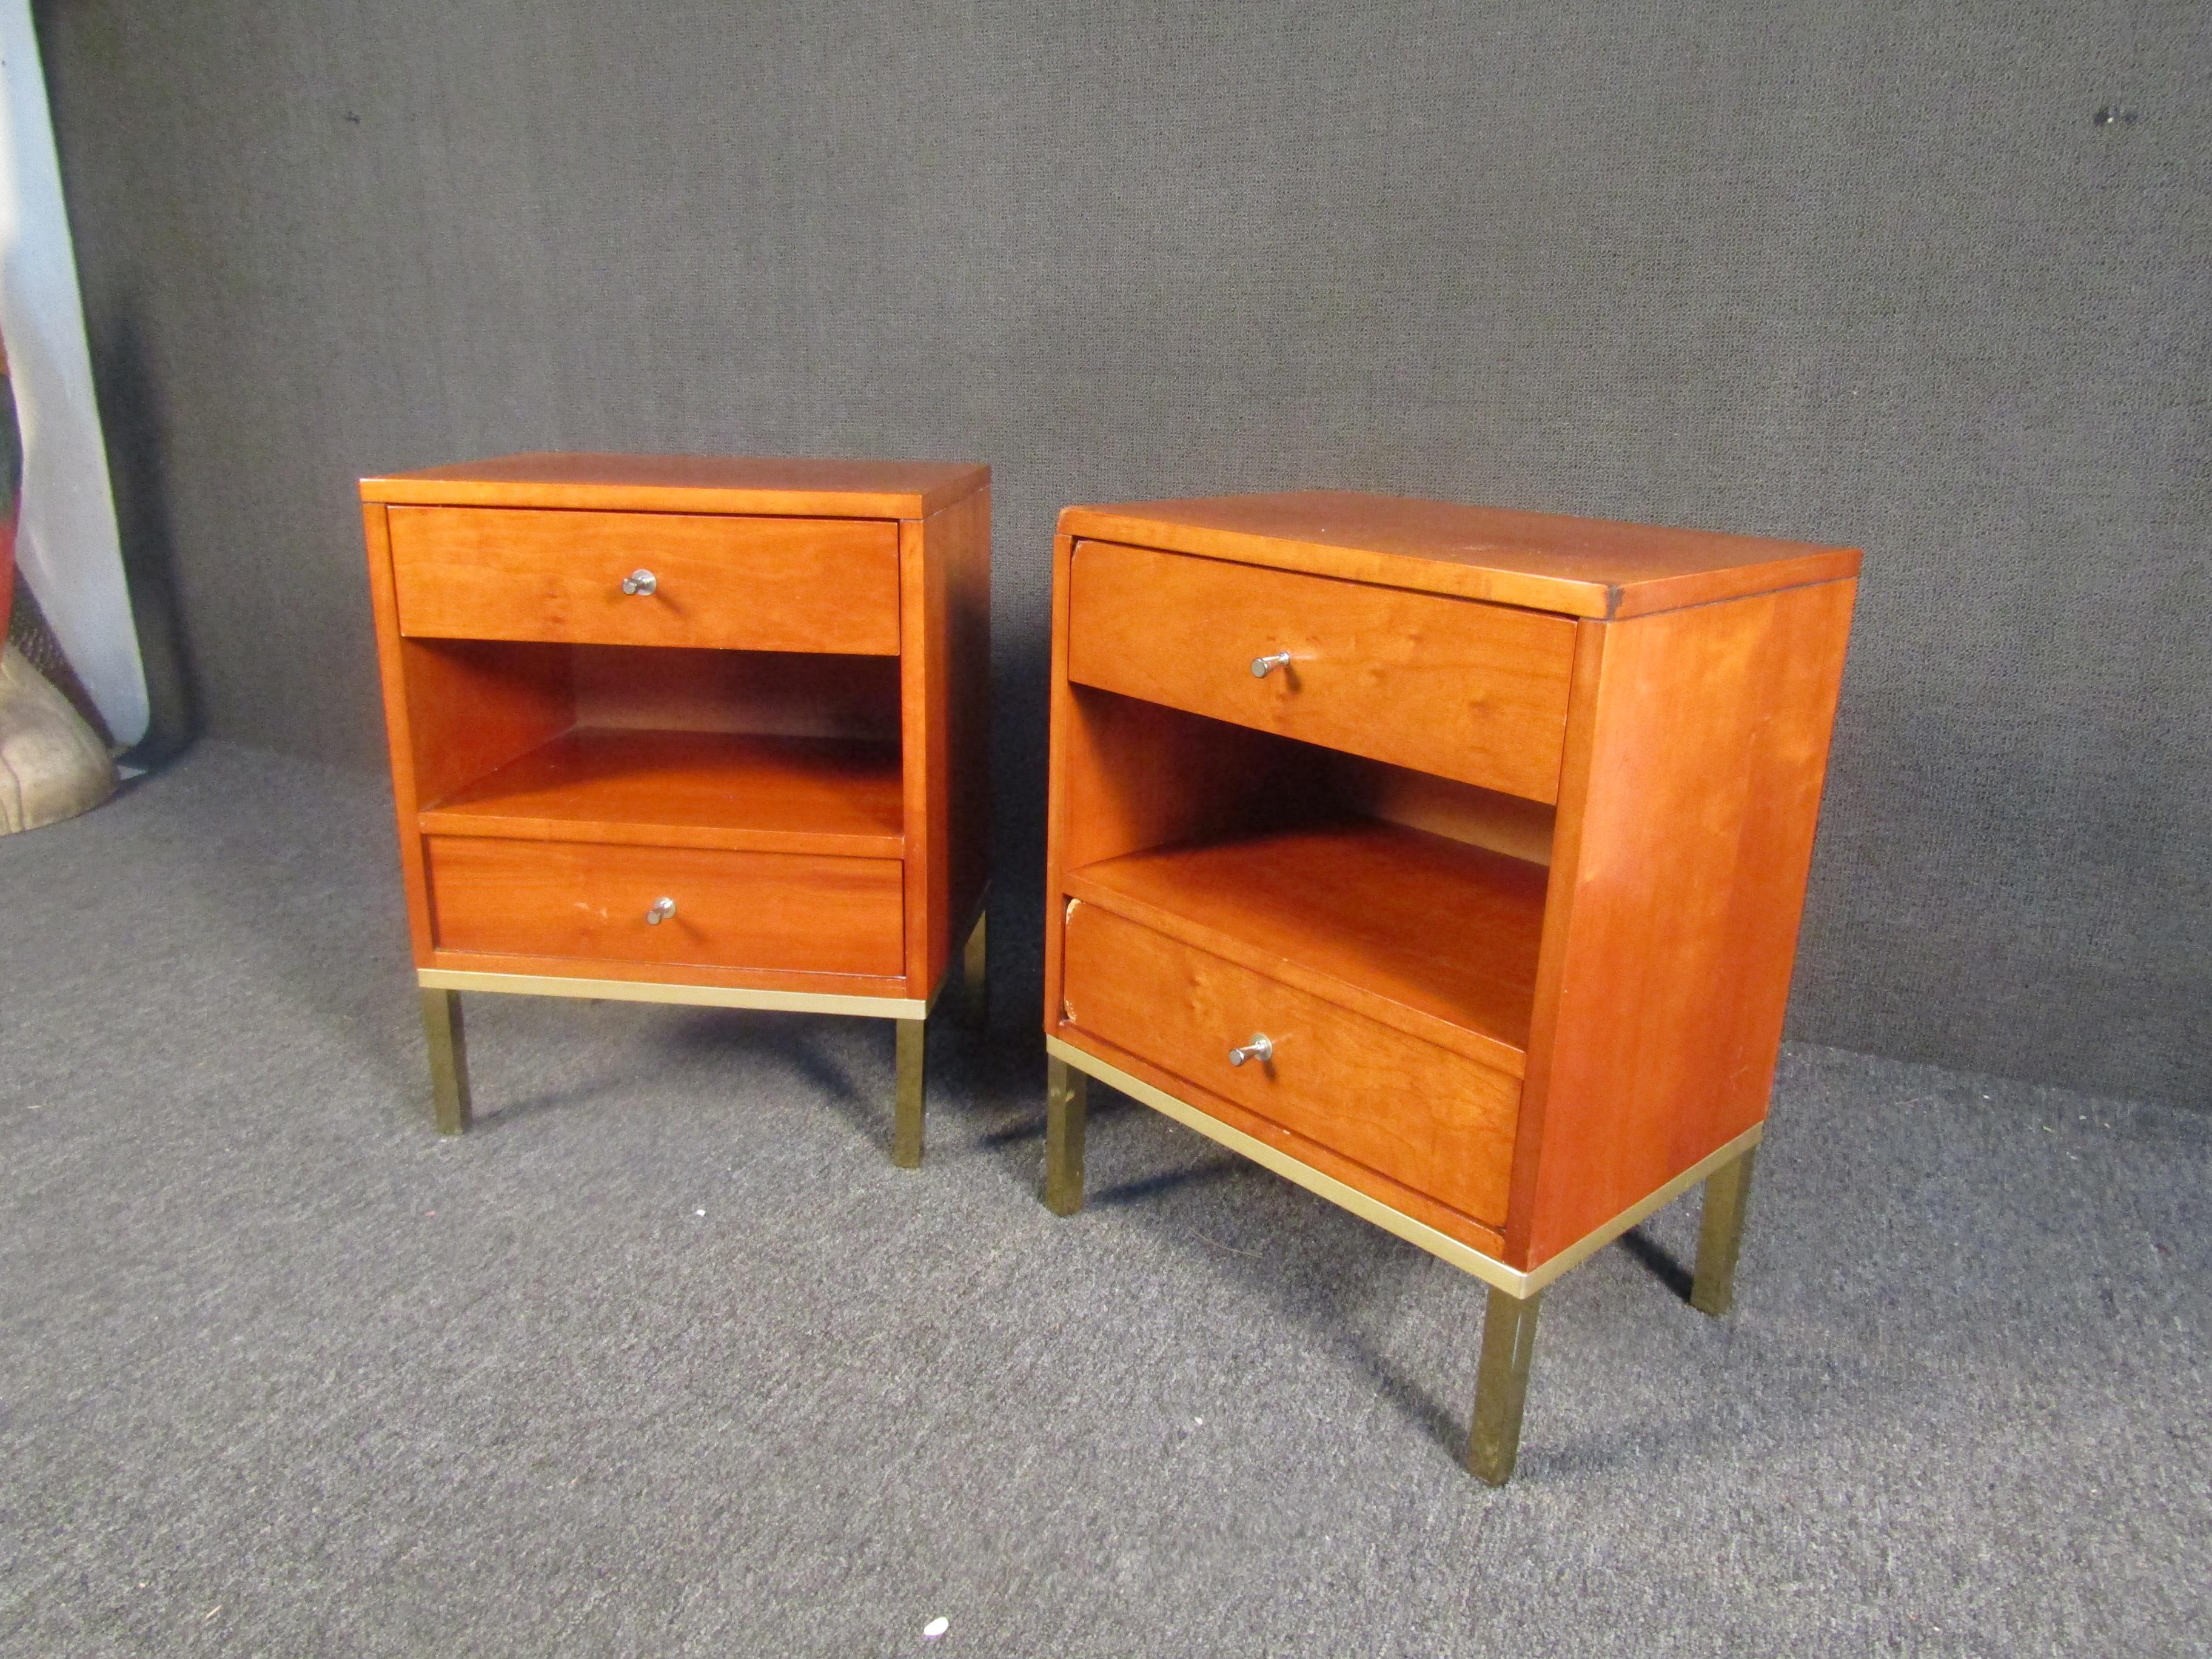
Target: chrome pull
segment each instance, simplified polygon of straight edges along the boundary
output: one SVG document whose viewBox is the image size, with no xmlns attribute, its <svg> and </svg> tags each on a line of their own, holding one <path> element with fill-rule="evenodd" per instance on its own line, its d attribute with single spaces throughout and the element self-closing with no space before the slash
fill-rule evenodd
<svg viewBox="0 0 2212 1659">
<path fill-rule="evenodd" d="M 621 588 L 624 595 L 649 596 L 654 593 L 657 588 L 657 578 L 652 570 L 639 568 L 622 580 Z"/>
<path fill-rule="evenodd" d="M 645 919 L 647 924 L 656 926 L 677 915 L 677 904 L 672 897 L 663 896 L 653 902 L 646 913 Z"/>
<path fill-rule="evenodd" d="M 1255 1059 L 1265 1064 L 1272 1061 L 1274 1048 L 1272 1039 L 1263 1033 L 1255 1035 L 1246 1045 L 1231 1048 L 1228 1057 L 1231 1066 L 1242 1066 L 1249 1060 Z"/>
<path fill-rule="evenodd" d="M 1288 667 L 1292 659 L 1291 653 L 1285 651 L 1255 658 L 1249 665 L 1254 678 L 1264 678 L 1276 667 Z"/>
</svg>

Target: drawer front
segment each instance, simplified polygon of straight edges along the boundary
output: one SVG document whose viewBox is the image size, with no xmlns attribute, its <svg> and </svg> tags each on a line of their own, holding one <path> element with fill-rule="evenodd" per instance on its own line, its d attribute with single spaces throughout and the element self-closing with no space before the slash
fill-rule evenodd
<svg viewBox="0 0 2212 1659">
<path fill-rule="evenodd" d="M 902 864 L 896 860 L 434 836 L 426 841 L 435 945 L 451 951 L 726 968 L 896 976 L 903 973 Z M 655 924 L 646 918 L 662 898 L 673 901 L 674 912 Z"/>
<path fill-rule="evenodd" d="M 1078 902 L 1064 933 L 1063 999 L 1068 1023 L 1480 1221 L 1498 1226 L 1504 1218 L 1520 1091 L 1516 1079 L 1168 938 L 1088 902 Z M 1273 1044 L 1273 1059 L 1231 1066 L 1229 1050 L 1263 1033 Z"/>
<path fill-rule="evenodd" d="M 899 653 L 897 528 L 890 522 L 556 511 L 393 507 L 388 513 L 400 630 L 404 635 L 891 655 Z M 649 591 L 624 592 L 625 578 L 649 571 Z"/>
<path fill-rule="evenodd" d="M 1576 631 L 1570 619 L 1469 601 L 1104 543 L 1082 542 L 1073 554 L 1067 672 L 1073 681 L 1546 802 L 1556 801 Z M 1284 652 L 1291 660 L 1255 676 L 1255 663 Z"/>
</svg>

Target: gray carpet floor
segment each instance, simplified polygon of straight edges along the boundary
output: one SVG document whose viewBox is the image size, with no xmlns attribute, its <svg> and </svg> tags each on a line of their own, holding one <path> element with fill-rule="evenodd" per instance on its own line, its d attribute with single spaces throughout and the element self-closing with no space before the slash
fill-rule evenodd
<svg viewBox="0 0 2212 1659">
<path fill-rule="evenodd" d="M 431 1133 L 385 796 L 373 781 L 211 744 L 83 820 L 0 842 L 0 1651 L 9 1655 L 979 1655 L 2201 1654 L 2212 1650 L 2212 1448 L 2206 1374 L 2212 1119 L 1812 1048 L 1787 1054 L 1730 1319 L 1704 1320 L 1673 1287 L 1695 1237 L 1694 1199 L 1668 1211 L 1547 1297 L 1520 1476 L 1494 1492 L 1458 1469 L 1482 1306 L 1479 1285 L 1138 1106 L 1095 1095 L 1090 1209 L 1062 1222 L 1038 1205 L 1042 1067 L 1025 989 L 988 1047 L 952 1029 L 934 1038 L 930 1156 L 919 1174 L 888 1165 L 890 1032 L 878 1023 L 481 997 L 469 1004 L 479 1127 L 457 1141 Z"/>
</svg>

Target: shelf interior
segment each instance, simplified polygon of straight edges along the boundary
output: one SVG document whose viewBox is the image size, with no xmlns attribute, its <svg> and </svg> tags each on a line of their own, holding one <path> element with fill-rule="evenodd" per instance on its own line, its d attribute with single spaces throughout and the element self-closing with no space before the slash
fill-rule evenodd
<svg viewBox="0 0 2212 1659">
<path fill-rule="evenodd" d="M 1507 1061 L 1527 1051 L 1548 872 L 1540 864 L 1428 831 L 1364 816 L 1142 850 L 1091 863 L 1068 873 L 1067 892 L 1181 938 L 1187 943 L 1401 1024 L 1436 1023 L 1427 1034 L 1465 1048 L 1460 1032 Z"/>
<path fill-rule="evenodd" d="M 904 854 L 900 664 L 896 659 L 661 647 L 573 646 L 543 642 L 406 639 L 400 641 L 420 831 L 429 834 L 895 858 Z"/>
<path fill-rule="evenodd" d="M 1525 1074 L 1557 814 L 1553 806 L 1099 690 L 1070 686 L 1055 738 L 1054 851 L 1063 890 L 1246 968 L 1517 1074 Z"/>
<path fill-rule="evenodd" d="M 575 728 L 465 786 L 422 811 L 424 832 L 564 841 L 625 841 L 678 848 L 732 848 L 758 852 L 814 852 L 897 859 L 904 847 L 897 745 L 859 738 L 768 737 L 752 732 L 656 732 L 632 728 Z"/>
<path fill-rule="evenodd" d="M 421 828 L 428 832 L 899 858 L 903 849 L 901 760 L 897 742 L 709 731 L 579 726 L 570 729 L 464 785 L 421 811 Z"/>
</svg>

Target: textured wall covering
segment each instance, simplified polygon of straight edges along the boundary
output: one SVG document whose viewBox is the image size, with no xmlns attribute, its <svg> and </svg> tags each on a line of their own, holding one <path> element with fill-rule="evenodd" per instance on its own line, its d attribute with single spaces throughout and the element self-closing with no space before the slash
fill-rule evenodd
<svg viewBox="0 0 2212 1659">
<path fill-rule="evenodd" d="M 995 465 L 1003 879 L 1035 911 L 1049 524 L 1064 501 L 1331 483 L 1861 544 L 1869 561 L 1792 1024 L 1802 1038 L 2201 1104 L 2212 1099 L 2206 560 L 2212 9 L 2196 3 L 1736 7 L 1604 0 L 1321 7 L 399 0 L 373 5 L 52 0 L 40 15 L 127 531 L 167 552 L 206 724 L 240 740 L 374 766 L 380 740 L 350 479 L 362 471 L 538 446 L 975 456 Z"/>
</svg>

